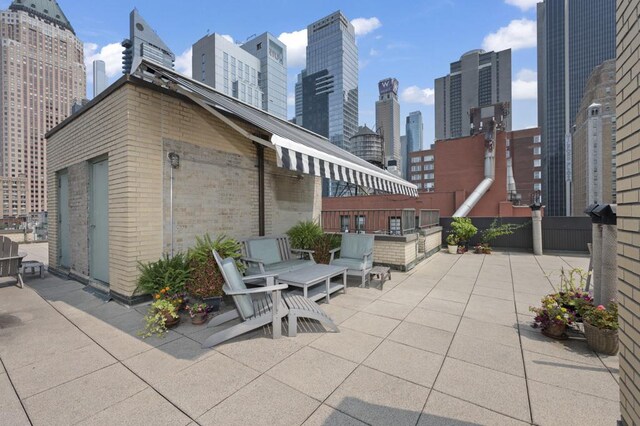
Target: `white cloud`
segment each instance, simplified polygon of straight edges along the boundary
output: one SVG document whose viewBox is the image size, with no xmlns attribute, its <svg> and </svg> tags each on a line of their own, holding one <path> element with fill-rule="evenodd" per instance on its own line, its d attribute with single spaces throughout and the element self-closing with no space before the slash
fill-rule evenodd
<svg viewBox="0 0 640 426">
<path fill-rule="evenodd" d="M 306 64 L 307 28 L 301 30 L 290 32 L 284 32 L 279 35 L 278 39 L 287 46 L 287 65 L 294 68 L 299 67 L 304 67 Z M 370 18 L 357 18 L 350 21 L 354 26 L 356 36 L 363 36 L 373 31 L 382 26 L 381 21 L 375 16 Z"/>
<path fill-rule="evenodd" d="M 181 54 L 175 58 L 175 69 L 180 73 L 189 77 L 192 77 L 192 47 L 190 47 Z"/>
<path fill-rule="evenodd" d="M 280 34 L 278 39 L 287 46 L 287 63 L 288 67 L 304 67 L 306 63 L 307 29 L 300 30 L 288 33 L 286 32 Z"/>
<path fill-rule="evenodd" d="M 382 25 L 381 21 L 376 17 L 369 18 L 354 18 L 351 22 L 355 29 L 355 36 L 362 36 L 367 34 L 381 27 Z"/>
<path fill-rule="evenodd" d="M 513 20 L 505 27 L 499 28 L 496 32 L 488 34 L 483 41 L 482 48 L 488 51 L 497 51 L 510 48 L 513 50 L 535 47 L 537 43 L 537 29 L 535 21 L 524 18 L 517 20 Z"/>
<path fill-rule="evenodd" d="M 369 54 L 371 56 L 377 56 L 381 53 L 379 51 L 373 48 L 371 48 Z"/>
<path fill-rule="evenodd" d="M 517 73 L 516 78 L 512 83 L 512 100 L 524 100 L 537 99 L 537 73 L 532 70 L 524 68 Z"/>
<path fill-rule="evenodd" d="M 227 40 L 232 43 L 235 43 L 233 37 L 231 35 L 225 34 L 223 35 L 221 35 L 221 37 Z"/>
<path fill-rule="evenodd" d="M 406 88 L 401 92 L 401 101 L 409 103 L 417 103 L 427 105 L 433 105 L 435 100 L 435 91 L 430 88 L 425 88 L 423 89 L 419 87 L 414 85 Z"/>
<path fill-rule="evenodd" d="M 93 60 L 101 60 L 105 62 L 105 70 L 108 80 L 122 72 L 122 56 L 123 48 L 120 43 L 111 43 L 100 48 L 97 44 L 88 42 L 84 44 L 84 62 L 86 67 L 88 83 L 93 81 Z"/>
<path fill-rule="evenodd" d="M 526 11 L 534 7 L 536 7 L 536 4 L 541 0 L 505 0 L 505 3 L 519 8 L 523 11 Z"/>
<path fill-rule="evenodd" d="M 287 96 L 287 105 L 290 106 L 295 106 L 295 94 L 293 93 L 289 93 Z"/>
</svg>

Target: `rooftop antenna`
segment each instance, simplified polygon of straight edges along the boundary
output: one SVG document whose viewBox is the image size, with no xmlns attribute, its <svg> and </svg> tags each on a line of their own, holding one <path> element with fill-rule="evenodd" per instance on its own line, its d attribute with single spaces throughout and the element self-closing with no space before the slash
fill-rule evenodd
<svg viewBox="0 0 640 426">
<path fill-rule="evenodd" d="M 257 36 L 257 33 L 255 33 L 253 34 L 248 37 L 247 38 L 245 41 L 245 42 Z"/>
</svg>

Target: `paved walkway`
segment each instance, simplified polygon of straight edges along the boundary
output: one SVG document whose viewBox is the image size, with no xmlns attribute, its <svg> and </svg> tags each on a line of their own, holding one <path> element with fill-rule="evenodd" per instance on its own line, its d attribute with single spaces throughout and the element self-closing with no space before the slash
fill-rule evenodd
<svg viewBox="0 0 640 426">
<path fill-rule="evenodd" d="M 612 425 L 619 418 L 617 357 L 600 357 L 590 351 L 580 337 L 563 343 L 551 341 L 530 327 L 529 307 L 558 282 L 559 268 L 586 267 L 586 258 L 497 253 L 490 255 L 448 255 L 441 252 L 406 274 L 395 273 L 383 290 L 350 288 L 347 294 L 335 296 L 324 308 L 340 325 L 341 333 L 324 333 L 312 328 L 295 338 L 269 339 L 268 330 L 256 332 L 207 351 L 199 346 L 212 330 L 191 325 L 187 320 L 163 339 L 140 340 L 135 334 L 141 327 L 144 308 L 132 309 L 103 302 L 84 291 L 78 283 L 49 276 L 43 280 L 29 276 L 25 290 L 0 284 L 0 425 L 134 424 L 149 425 L 221 424 L 392 425 L 471 425 L 475 424 Z"/>
</svg>

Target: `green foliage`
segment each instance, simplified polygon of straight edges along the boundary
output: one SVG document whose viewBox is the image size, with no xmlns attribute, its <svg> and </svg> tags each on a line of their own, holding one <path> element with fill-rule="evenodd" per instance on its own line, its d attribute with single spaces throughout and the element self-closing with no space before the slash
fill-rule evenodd
<svg viewBox="0 0 640 426">
<path fill-rule="evenodd" d="M 617 303 L 612 301 L 606 308 L 602 305 L 588 309 L 583 315 L 583 320 L 595 327 L 603 329 L 617 330 L 619 326 L 618 321 L 618 307 Z"/>
<path fill-rule="evenodd" d="M 323 231 L 321 227 L 317 222 L 311 221 L 300 221 L 286 232 L 290 239 L 291 247 L 297 249 L 312 250 L 318 239 L 322 237 Z"/>
<path fill-rule="evenodd" d="M 517 230 L 525 226 L 526 224 L 519 225 L 510 223 L 498 224 L 498 220 L 496 217 L 491 224 L 490 227 L 482 231 L 481 232 L 481 243 L 489 245 L 495 238 L 506 235 L 511 235 Z"/>
<path fill-rule="evenodd" d="M 239 270 L 243 272 L 244 266 L 240 261 L 241 253 L 241 247 L 238 241 L 225 235 L 220 235 L 214 241 L 207 233 L 201 238 L 196 236 L 196 245 L 189 250 L 187 256 L 188 264 L 191 269 L 191 279 L 187 282 L 186 286 L 188 293 L 196 297 L 203 298 L 222 296 L 223 292 L 222 289 L 224 281 L 213 256 L 213 250 L 217 251 L 222 258 L 231 258 L 235 259 Z"/>
<path fill-rule="evenodd" d="M 189 279 L 191 271 L 188 265 L 186 256 L 182 253 L 177 253 L 173 258 L 166 254 L 156 262 L 143 263 L 138 261 L 138 268 L 141 274 L 138 280 L 138 285 L 137 289 L 149 294 L 158 294 L 162 289 L 169 288 L 168 293 L 173 294 L 184 292 L 185 285 Z"/>
<path fill-rule="evenodd" d="M 475 236 L 478 230 L 473 224 L 470 218 L 466 217 L 454 217 L 451 225 L 452 233 L 458 237 L 459 242 L 469 241 L 473 236 Z"/>
<path fill-rule="evenodd" d="M 451 246 L 457 246 L 459 242 L 459 239 L 457 235 L 453 233 L 449 233 L 446 239 L 447 244 Z"/>
<path fill-rule="evenodd" d="M 155 301 L 151 304 L 147 313 L 144 318 L 145 324 L 145 329 L 138 334 L 143 338 L 147 338 L 156 335 L 163 338 L 167 330 L 166 325 L 166 321 L 168 317 L 174 318 L 174 319 L 179 317 L 177 310 L 173 303 L 171 301 L 164 299 L 160 299 Z"/>
<path fill-rule="evenodd" d="M 317 263 L 324 264 L 329 264 L 331 255 L 330 254 L 330 250 L 340 247 L 341 241 L 341 235 L 337 234 L 322 234 L 316 241 L 311 249 L 314 250 L 314 258 Z"/>
</svg>

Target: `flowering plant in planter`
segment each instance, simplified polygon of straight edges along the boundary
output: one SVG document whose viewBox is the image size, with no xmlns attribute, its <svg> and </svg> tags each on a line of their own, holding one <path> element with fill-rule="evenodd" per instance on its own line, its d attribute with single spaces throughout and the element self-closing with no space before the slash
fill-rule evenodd
<svg viewBox="0 0 640 426">
<path fill-rule="evenodd" d="M 209 306 L 205 303 L 195 303 L 187 307 L 190 316 L 193 324 L 198 325 L 202 324 L 206 321 L 208 314 L 211 310 Z"/>
<path fill-rule="evenodd" d="M 558 303 L 572 312 L 578 321 L 582 320 L 583 314 L 588 310 L 593 307 L 593 299 L 588 293 L 583 290 L 586 284 L 589 273 L 579 268 L 575 268 L 566 272 L 561 268 L 561 275 L 559 291 L 556 295 Z"/>
<path fill-rule="evenodd" d="M 617 330 L 619 326 L 618 321 L 618 306 L 616 302 L 610 302 L 608 306 L 599 305 L 590 309 L 586 310 L 583 316 L 584 321 L 599 329 Z"/>
<path fill-rule="evenodd" d="M 584 330 L 588 346 L 595 351 L 609 355 L 613 355 L 617 354 L 619 348 L 618 331 L 618 306 L 616 302 L 612 302 L 606 307 L 602 305 L 586 310 L 583 316 Z"/>
<path fill-rule="evenodd" d="M 168 326 L 177 324 L 180 318 L 174 303 L 166 299 L 161 298 L 153 302 L 144 318 L 145 322 L 145 329 L 139 333 L 144 338 L 150 337 L 156 335 L 163 337 L 167 330 Z"/>
<path fill-rule="evenodd" d="M 558 303 L 557 294 L 550 294 L 541 299 L 542 305 L 541 307 L 530 307 L 530 311 L 535 313 L 536 315 L 534 319 L 534 327 L 539 327 L 545 329 L 553 325 L 565 325 L 563 326 L 572 325 L 575 321 L 575 314 L 565 307 Z"/>
</svg>

